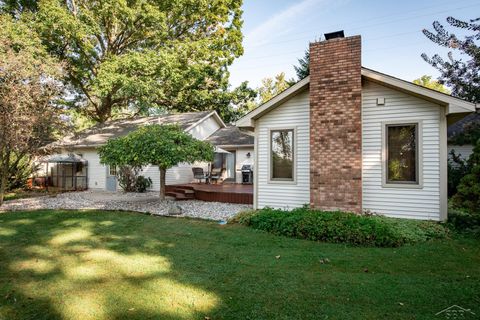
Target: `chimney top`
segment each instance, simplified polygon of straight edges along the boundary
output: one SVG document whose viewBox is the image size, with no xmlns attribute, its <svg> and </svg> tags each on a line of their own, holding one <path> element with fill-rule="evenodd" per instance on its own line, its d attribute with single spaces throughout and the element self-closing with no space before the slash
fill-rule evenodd
<svg viewBox="0 0 480 320">
<path fill-rule="evenodd" d="M 338 31 L 327 33 L 324 34 L 325 38 L 325 40 L 329 40 L 337 38 L 343 38 L 345 37 L 344 32 L 345 31 L 342 30 Z"/>
</svg>

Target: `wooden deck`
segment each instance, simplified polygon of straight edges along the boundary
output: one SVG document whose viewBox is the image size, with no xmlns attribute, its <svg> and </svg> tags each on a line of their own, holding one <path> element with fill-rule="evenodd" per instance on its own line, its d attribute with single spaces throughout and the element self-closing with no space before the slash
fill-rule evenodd
<svg viewBox="0 0 480 320">
<path fill-rule="evenodd" d="M 253 185 L 231 184 L 223 183 L 225 184 L 192 184 L 172 185 L 166 186 L 166 195 L 173 197 L 177 200 L 185 200 L 194 199 L 206 201 L 245 204 L 253 204 Z"/>
</svg>

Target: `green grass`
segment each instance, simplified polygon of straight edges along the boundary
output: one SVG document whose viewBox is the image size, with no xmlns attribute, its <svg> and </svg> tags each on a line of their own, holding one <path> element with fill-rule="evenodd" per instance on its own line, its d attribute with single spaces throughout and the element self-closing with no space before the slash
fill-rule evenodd
<svg viewBox="0 0 480 320">
<path fill-rule="evenodd" d="M 43 196 L 47 195 L 48 193 L 44 191 L 30 191 L 20 190 L 16 190 L 11 192 L 7 192 L 4 196 L 4 201 L 14 200 L 19 199 L 36 197 Z"/>
<path fill-rule="evenodd" d="M 0 319 L 204 319 L 207 315 L 211 319 L 436 319 L 435 313 L 455 303 L 480 315 L 480 240 L 467 238 L 439 240 L 396 248 L 353 247 L 280 237 L 238 225 L 224 225 L 196 220 L 157 217 L 123 212 L 36 211 L 0 214 Z"/>
</svg>

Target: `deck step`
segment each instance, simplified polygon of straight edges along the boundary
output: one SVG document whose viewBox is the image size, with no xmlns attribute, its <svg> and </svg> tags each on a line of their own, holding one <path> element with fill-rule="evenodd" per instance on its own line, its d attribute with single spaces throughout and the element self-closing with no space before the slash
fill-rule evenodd
<svg viewBox="0 0 480 320">
<path fill-rule="evenodd" d="M 186 194 L 194 194 L 195 192 L 194 190 L 181 188 L 175 188 L 173 192 L 181 193 Z"/>
<path fill-rule="evenodd" d="M 190 200 L 195 199 L 194 193 L 187 193 L 171 191 L 170 192 L 166 192 L 165 195 L 171 197 L 176 198 L 174 199 L 178 201 L 181 200 Z"/>
</svg>

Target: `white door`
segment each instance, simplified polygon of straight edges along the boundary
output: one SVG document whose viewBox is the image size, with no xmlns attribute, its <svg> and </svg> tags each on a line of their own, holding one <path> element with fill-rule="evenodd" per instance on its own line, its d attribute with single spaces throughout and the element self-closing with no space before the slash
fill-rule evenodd
<svg viewBox="0 0 480 320">
<path fill-rule="evenodd" d="M 107 166 L 106 171 L 107 169 L 106 175 L 107 173 L 106 180 L 106 190 L 109 191 L 115 192 L 117 188 L 117 182 L 116 171 L 116 167 L 114 166 Z"/>
</svg>

